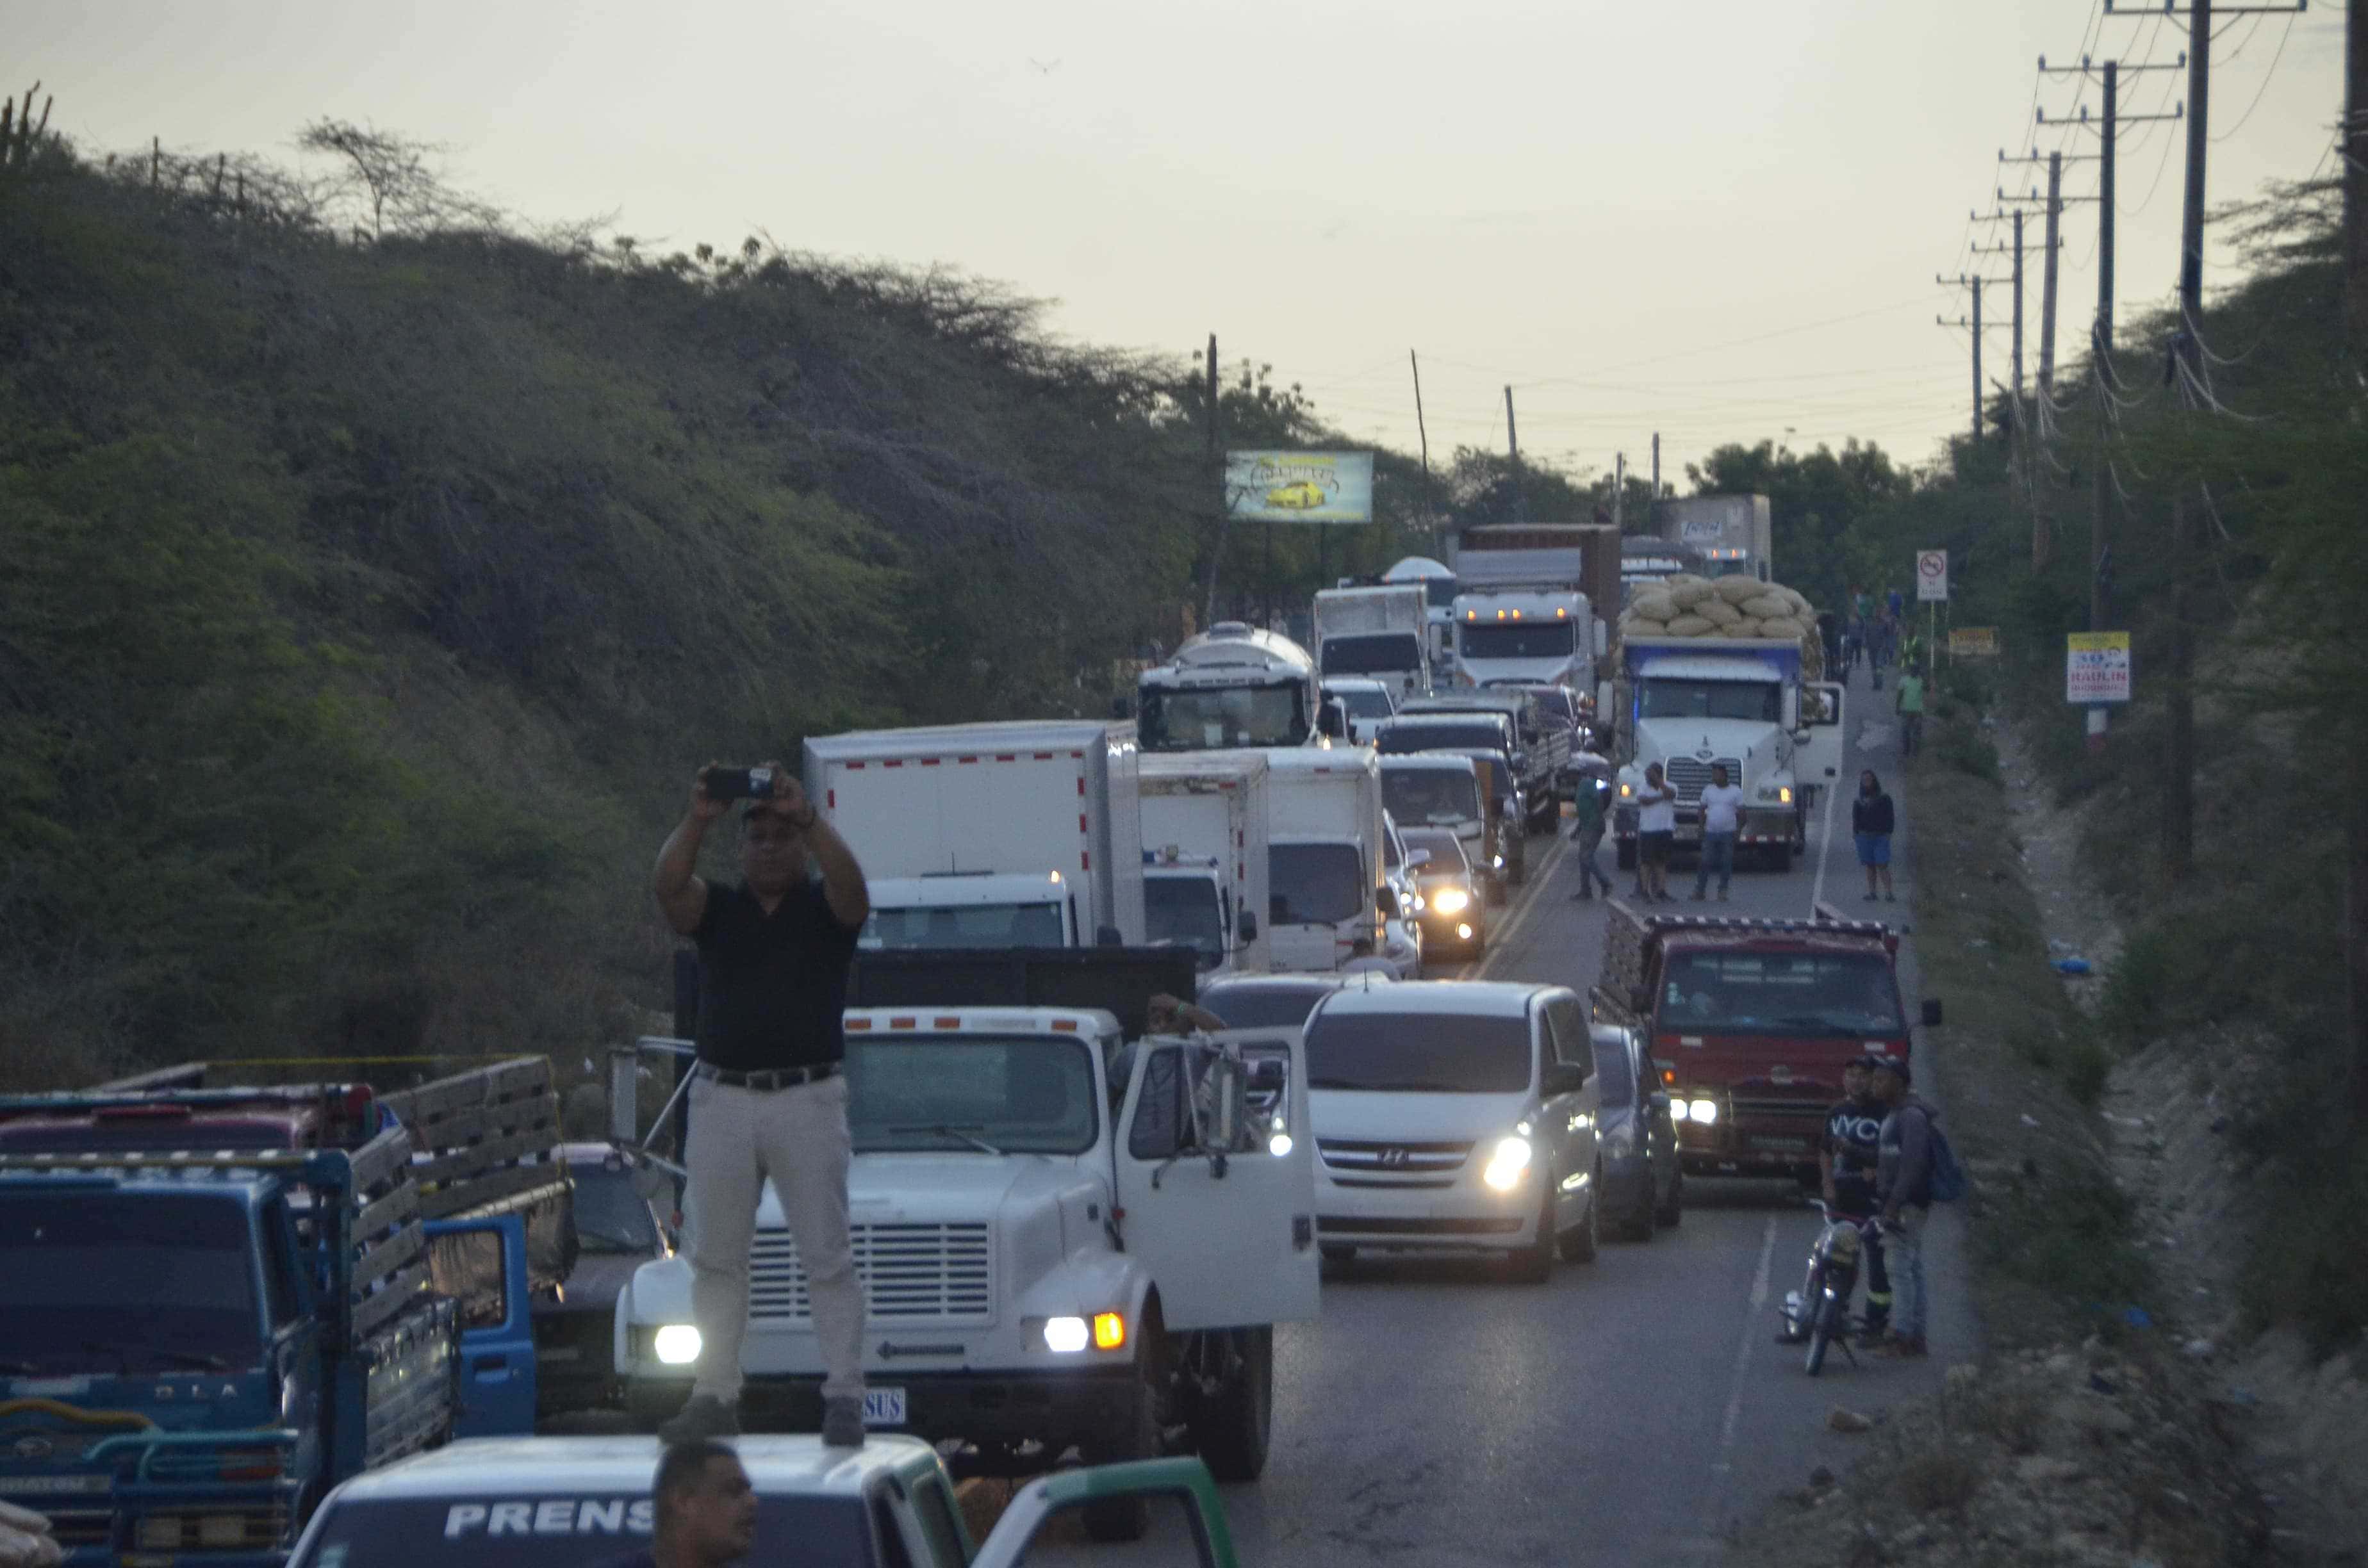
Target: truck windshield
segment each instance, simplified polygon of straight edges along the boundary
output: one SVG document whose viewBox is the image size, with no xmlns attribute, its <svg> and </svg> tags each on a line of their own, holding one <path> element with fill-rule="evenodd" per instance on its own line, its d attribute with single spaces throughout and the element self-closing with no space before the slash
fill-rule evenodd
<svg viewBox="0 0 2368 1568">
<path fill-rule="evenodd" d="M 1337 636 L 1325 639 L 1320 653 L 1321 672 L 1327 676 L 1352 675 L 1415 670 L 1420 666 L 1421 653 L 1418 636 L 1410 632 Z"/>
<path fill-rule="evenodd" d="M 649 1549 L 655 1520 L 652 1501 L 643 1490 L 552 1492 L 546 1483 L 507 1494 L 489 1493 L 463 1497 L 377 1499 L 333 1503 L 310 1549 L 289 1568 L 413 1568 L 430 1562 L 441 1568 L 587 1568 Z M 873 1561 L 864 1502 L 858 1496 L 783 1496 L 758 1495 L 753 1559 L 856 1564 Z"/>
<path fill-rule="evenodd" d="M 1421 751 L 1449 749 L 1486 749 L 1502 752 L 1508 749 L 1505 729 L 1498 724 L 1476 722 L 1466 723 L 1405 725 L 1392 724 L 1383 729 L 1376 741 L 1377 750 L 1383 755 L 1409 754 Z"/>
<path fill-rule="evenodd" d="M 948 907 L 874 908 L 858 940 L 862 949 L 993 949 L 1011 947 L 1058 947 L 1066 945 L 1061 904 L 1053 903 L 993 903 Z"/>
<path fill-rule="evenodd" d="M 1468 1093 L 1520 1093 L 1530 1085 L 1531 1047 L 1528 1021 L 1520 1017 L 1412 1012 L 1396 1014 L 1327 1014 L 1317 1017 L 1305 1037 L 1310 1089 Z"/>
<path fill-rule="evenodd" d="M 1517 623 L 1463 624 L 1458 630 L 1462 658 L 1556 658 L 1570 655 L 1576 649 L 1575 624 L 1565 619 Z"/>
<path fill-rule="evenodd" d="M 1314 726 L 1307 711 L 1304 688 L 1293 682 L 1270 686 L 1182 689 L 1146 687 L 1142 693 L 1138 736 L 1143 749 L 1153 751 L 1184 751 L 1222 748 L 1296 746 L 1306 743 Z"/>
<path fill-rule="evenodd" d="M 1639 716 L 1645 719 L 1662 718 L 1734 720 L 1771 723 L 1782 722 L 1782 687 L 1774 682 L 1739 681 L 1712 681 L 1657 678 L 1644 681 Z"/>
<path fill-rule="evenodd" d="M 1269 853 L 1271 920 L 1278 924 L 1336 924 L 1357 917 L 1366 907 L 1363 864 L 1357 846 L 1350 843 L 1273 844 Z"/>
<path fill-rule="evenodd" d="M 50 1373 L 104 1371 L 124 1374 L 221 1364 L 244 1370 L 261 1355 L 262 1315 L 256 1297 L 256 1256 L 245 1204 L 233 1194 L 194 1195 L 27 1189 L 0 1201 L 0 1314 L 6 1357 Z"/>
<path fill-rule="evenodd" d="M 1395 710 L 1386 691 L 1379 688 L 1353 687 L 1336 691 L 1327 688 L 1326 694 L 1341 702 L 1350 718 L 1390 718 Z"/>
<path fill-rule="evenodd" d="M 1663 1028 L 1691 1034 L 1745 1033 L 1896 1039 L 1907 1033 L 1891 965 L 1885 957 L 1872 954 L 1731 950 L 1673 954 L 1663 980 L 1658 1021 Z"/>
<path fill-rule="evenodd" d="M 963 1034 L 927 1038 L 848 1036 L 845 1072 L 848 1093 L 848 1117 L 856 1152 L 979 1150 L 982 1143 L 999 1152 L 1078 1153 L 1092 1147 L 1099 1133 L 1087 1044 L 1078 1039 Z"/>
<path fill-rule="evenodd" d="M 1437 768 L 1414 768 L 1402 766 L 1397 769 L 1383 768 L 1383 790 L 1385 808 L 1402 826 L 1436 823 L 1445 824 L 1483 820 L 1476 778 L 1471 774 Z"/>
<path fill-rule="evenodd" d="M 585 1253 L 647 1255 L 659 1249 L 659 1237 L 648 1202 L 635 1186 L 632 1171 L 624 1168 L 611 1169 L 605 1163 L 572 1165 L 574 1219 Z"/>
<path fill-rule="evenodd" d="M 1151 876 L 1144 881 L 1147 939 L 1153 946 L 1169 944 L 1196 948 L 1206 968 L 1223 959 L 1224 941 L 1222 913 L 1216 884 L 1204 877 Z"/>
</svg>

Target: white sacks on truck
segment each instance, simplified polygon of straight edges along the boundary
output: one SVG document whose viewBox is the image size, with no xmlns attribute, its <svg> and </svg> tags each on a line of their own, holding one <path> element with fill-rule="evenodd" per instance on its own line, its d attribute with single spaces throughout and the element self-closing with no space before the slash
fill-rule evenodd
<svg viewBox="0 0 2368 1568">
<path fill-rule="evenodd" d="M 1679 574 L 1640 588 L 1617 624 L 1620 636 L 1753 639 L 1780 638 L 1801 643 L 1804 673 L 1811 680 L 1823 677 L 1823 649 L 1814 608 L 1804 596 L 1786 586 L 1742 575 L 1709 579 Z"/>
</svg>

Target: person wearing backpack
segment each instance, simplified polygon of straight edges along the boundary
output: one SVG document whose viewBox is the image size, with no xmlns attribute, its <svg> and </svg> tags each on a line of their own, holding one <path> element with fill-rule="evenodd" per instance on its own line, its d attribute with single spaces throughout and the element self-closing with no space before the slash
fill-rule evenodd
<svg viewBox="0 0 2368 1568">
<path fill-rule="evenodd" d="M 1938 1135 L 1931 1109 L 1911 1093 L 1912 1072 L 1903 1055 L 1880 1057 L 1872 1076 L 1875 1096 L 1887 1108 L 1878 1142 L 1876 1191 L 1895 1300 L 1892 1334 L 1872 1354 L 1898 1358 L 1925 1358 L 1930 1292 L 1922 1244 L 1934 1195 Z"/>
</svg>

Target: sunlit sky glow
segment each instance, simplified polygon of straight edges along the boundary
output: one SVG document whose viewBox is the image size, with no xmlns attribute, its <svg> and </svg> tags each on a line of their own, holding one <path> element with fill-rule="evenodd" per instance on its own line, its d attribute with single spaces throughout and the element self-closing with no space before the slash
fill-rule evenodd
<svg viewBox="0 0 2368 1568">
<path fill-rule="evenodd" d="M 1433 458 L 1462 443 L 1503 449 L 1503 384 L 1513 382 L 1524 453 L 1577 468 L 1644 467 L 1657 429 L 1667 479 L 1717 441 L 1776 437 L 1800 448 L 1858 434 L 1917 461 L 1970 417 L 1966 335 L 1934 324 L 1965 309 L 1935 272 L 2006 274 L 2009 257 L 1967 255 L 1969 209 L 1993 210 L 1998 154 L 2033 146 L 2034 57 L 2171 61 L 2187 44 L 2179 17 L 2102 15 L 2101 0 L 1561 0 L 1557 3 L 1299 0 L 1022 0 L 856 5 L 274 0 L 17 0 L 8 7 L 12 74 L 58 96 L 53 123 L 88 150 L 291 151 L 303 121 L 332 115 L 450 143 L 457 181 L 535 222 L 602 215 L 667 251 L 765 231 L 791 249 L 960 267 L 1056 302 L 1049 323 L 1066 337 L 1184 354 L 1216 331 L 1224 359 L 1269 362 L 1352 436 L 1413 451 L 1417 438 L 1406 351 L 1418 348 Z M 2231 17 L 2214 45 L 2210 197 L 2217 204 L 2324 168 L 2340 101 L 2341 6 L 2328 3 L 2299 17 Z M 2183 126 L 2132 125 L 2122 141 L 2121 316 L 2167 299 L 2175 279 Z M 2065 219 L 2058 352 L 2080 347 L 2094 311 L 2096 207 L 2081 204 Z M 2182 72 L 2125 83 L 2124 112 L 2159 112 L 2186 96 Z M 2029 222 L 2026 376 L 2036 374 L 2041 230 Z M 2083 84 L 2055 79 L 2035 92 L 2051 119 L 2074 114 Z M 2093 136 L 2040 132 L 2037 149 L 2092 153 Z M 2008 334 L 1989 334 L 1985 377 L 2008 378 Z M 2091 192 L 2095 165 L 2075 164 L 2066 194 Z M 2044 171 L 2002 171 L 2016 190 Z"/>
</svg>

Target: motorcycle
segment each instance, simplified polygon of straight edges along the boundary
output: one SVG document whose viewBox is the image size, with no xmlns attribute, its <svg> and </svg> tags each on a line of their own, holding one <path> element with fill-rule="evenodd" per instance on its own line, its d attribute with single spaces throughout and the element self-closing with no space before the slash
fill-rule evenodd
<svg viewBox="0 0 2368 1568">
<path fill-rule="evenodd" d="M 1816 1205 L 1824 1223 L 1811 1247 L 1807 1272 L 1802 1289 L 1786 1292 L 1782 1310 L 1786 1325 L 1779 1343 L 1805 1345 L 1803 1366 L 1812 1378 L 1821 1371 L 1829 1346 L 1838 1340 L 1855 1366 L 1856 1358 L 1849 1341 L 1867 1327 L 1865 1319 L 1850 1311 L 1866 1244 L 1874 1236 L 1879 1221 L 1872 1216 L 1862 1219 L 1843 1215 L 1821 1200 Z"/>
</svg>

